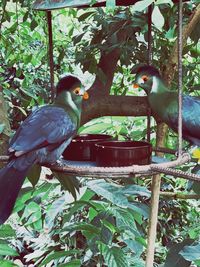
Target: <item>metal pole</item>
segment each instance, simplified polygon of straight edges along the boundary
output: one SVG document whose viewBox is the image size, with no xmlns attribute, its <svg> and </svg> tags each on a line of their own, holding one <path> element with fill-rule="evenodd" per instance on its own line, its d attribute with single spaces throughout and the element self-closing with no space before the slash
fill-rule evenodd
<svg viewBox="0 0 200 267">
<path fill-rule="evenodd" d="M 54 70 L 53 53 L 53 42 L 52 25 L 52 16 L 51 11 L 47 11 L 47 15 L 48 29 L 48 39 L 49 43 L 48 45 L 49 59 L 50 75 L 50 81 L 51 91 L 50 100 L 53 101 L 55 96 L 54 78 Z"/>
<path fill-rule="evenodd" d="M 152 49 L 152 10 L 153 8 L 152 3 L 148 8 L 148 64 L 151 65 L 152 63 L 153 54 Z"/>
<path fill-rule="evenodd" d="M 152 63 L 152 6 L 151 4 L 148 8 L 148 65 L 151 65 Z M 152 109 L 148 108 L 147 115 L 147 141 L 150 142 L 151 136 L 150 137 L 151 133 L 151 110 Z"/>
<path fill-rule="evenodd" d="M 178 156 L 181 156 L 182 152 L 182 25 L 183 7 L 182 0 L 179 0 L 178 7 L 178 147 Z"/>
</svg>

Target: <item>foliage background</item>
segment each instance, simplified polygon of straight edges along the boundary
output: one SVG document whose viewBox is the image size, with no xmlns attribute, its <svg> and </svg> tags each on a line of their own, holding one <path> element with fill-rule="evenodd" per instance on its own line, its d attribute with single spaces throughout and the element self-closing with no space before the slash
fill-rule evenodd
<svg viewBox="0 0 200 267">
<path fill-rule="evenodd" d="M 42 179 L 37 183 L 40 170 L 36 169 L 28 176 L 32 185 L 27 178 L 16 204 L 14 213 L 6 224 L 0 227 L 0 266 L 118 266 L 144 266 L 150 197 L 151 178 L 114 181 L 90 180 L 79 178 L 81 186 L 70 187 L 70 177 L 64 177 L 61 185 L 57 179 Z M 94 79 L 98 77 L 105 85 L 107 78 L 99 63 L 102 53 L 104 56 L 120 47 L 120 53 L 110 94 L 115 95 L 144 96 L 144 91 L 133 91 L 131 69 L 136 63 L 147 62 L 147 24 L 146 7 L 154 1 L 144 0 L 131 7 L 113 7 L 115 1 L 107 1 L 107 8 L 94 8 L 82 10 L 72 9 L 64 9 L 53 12 L 53 25 L 55 72 L 55 81 L 63 73 L 72 72 L 80 76 L 88 88 L 92 87 Z M 0 19 L 0 87 L 8 107 L 8 117 L 13 132 L 36 104 L 40 105 L 48 102 L 50 97 L 48 57 L 47 49 L 48 45 L 46 16 L 44 12 L 36 12 L 31 9 L 32 1 L 9 1 L 1 0 Z M 200 266 L 199 239 L 199 200 L 185 200 L 183 196 L 193 190 L 199 195 L 199 186 L 194 186 L 184 180 L 163 175 L 161 191 L 180 193 L 181 199 L 161 197 L 160 206 L 155 266 Z M 153 14 L 153 62 L 164 74 L 167 67 L 169 58 L 176 39 L 177 28 L 176 23 L 177 7 L 169 0 L 160 0 L 155 3 Z M 80 128 L 78 132 L 97 133 L 111 133 L 121 139 L 130 139 L 143 140 L 146 135 L 146 117 L 120 117 L 106 116 L 89 122 Z M 199 40 L 200 30 L 199 22 L 188 39 L 183 51 L 184 76 L 183 74 L 184 92 L 199 96 L 200 48 Z M 184 4 L 184 25 L 188 23 L 189 18 L 198 4 L 199 0 L 194 0 Z M 168 131 L 165 146 L 173 149 L 177 147 L 177 139 L 174 132 Z M 119 26 L 127 34 L 125 40 L 118 41 Z M 155 144 L 155 122 L 152 118 L 152 143 Z M 177 89 L 177 74 L 172 83 L 172 89 Z M 6 132 L 5 123 L 0 125 L 1 134 Z M 70 190 L 76 200 L 69 195 L 64 189 Z M 182 166 L 182 169 L 187 170 L 193 166 Z"/>
</svg>

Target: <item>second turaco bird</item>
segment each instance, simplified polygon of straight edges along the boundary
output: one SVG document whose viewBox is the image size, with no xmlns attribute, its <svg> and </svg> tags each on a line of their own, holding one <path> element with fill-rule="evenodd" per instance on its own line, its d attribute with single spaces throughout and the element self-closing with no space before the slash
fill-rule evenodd
<svg viewBox="0 0 200 267">
<path fill-rule="evenodd" d="M 18 129 L 11 140 L 9 149 L 10 159 L 7 165 L 0 170 L 0 224 L 4 223 L 10 215 L 14 206 L 17 197 L 28 171 L 33 164 L 38 163 L 49 163 L 47 164 L 55 163 L 60 157 L 76 133 L 79 126 L 81 111 L 82 100 L 88 98 L 87 92 L 82 88 L 81 81 L 76 77 L 72 75 L 67 75 L 60 79 L 57 85 L 57 93 L 56 98 L 53 104 L 40 107 L 34 110 L 25 120 Z"/>
<path fill-rule="evenodd" d="M 177 133 L 178 129 L 178 93 L 174 91 L 168 89 L 158 70 L 155 67 L 146 65 L 133 69 L 133 73 L 136 73 L 136 75 L 134 83 L 134 87 L 139 87 L 145 90 L 147 94 L 149 104 L 154 114 L 158 117 Z M 183 95 L 182 100 L 182 116 L 183 138 L 188 141 L 193 145 L 200 146 L 200 98 L 188 95 Z"/>
</svg>

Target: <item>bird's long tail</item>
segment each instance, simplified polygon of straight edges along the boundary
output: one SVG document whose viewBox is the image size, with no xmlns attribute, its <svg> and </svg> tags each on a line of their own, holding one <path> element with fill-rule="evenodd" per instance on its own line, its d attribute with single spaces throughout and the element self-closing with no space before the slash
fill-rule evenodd
<svg viewBox="0 0 200 267">
<path fill-rule="evenodd" d="M 14 167 L 14 161 L 11 161 L 10 163 L 0 170 L 0 224 L 3 224 L 7 219 L 10 215 L 13 209 L 16 199 L 24 181 L 29 168 L 28 166 L 22 170 L 20 170 Z"/>
</svg>

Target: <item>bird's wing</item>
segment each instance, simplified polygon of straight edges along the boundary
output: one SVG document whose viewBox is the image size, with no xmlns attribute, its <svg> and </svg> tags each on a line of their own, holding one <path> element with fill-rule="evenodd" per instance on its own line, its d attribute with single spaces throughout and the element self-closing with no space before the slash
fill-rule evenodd
<svg viewBox="0 0 200 267">
<path fill-rule="evenodd" d="M 199 145 L 200 143 L 200 99 L 196 97 L 185 95 L 183 96 L 182 111 L 182 117 L 183 133 L 183 137 L 188 140 L 197 145 Z M 175 100 L 168 106 L 167 112 L 166 110 L 167 117 L 166 122 L 170 127 L 176 131 L 178 130 L 178 102 L 179 101 Z"/>
<path fill-rule="evenodd" d="M 27 152 L 43 147 L 54 144 L 59 144 L 65 140 L 71 137 L 75 134 L 77 125 L 76 126 L 76 122 L 72 121 L 71 117 L 62 108 L 53 106 L 45 106 L 32 112 L 20 126 L 10 142 L 10 146 L 9 150 L 10 152 L 14 151 Z"/>
<path fill-rule="evenodd" d="M 189 96 L 184 96 L 183 99 L 183 112 L 182 110 L 183 118 L 183 133 L 185 137 L 186 138 L 187 138 L 195 144 L 198 145 L 200 145 L 200 98 Z"/>
</svg>

